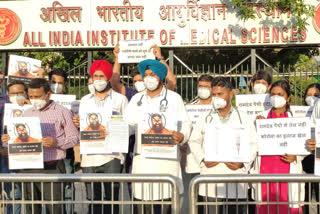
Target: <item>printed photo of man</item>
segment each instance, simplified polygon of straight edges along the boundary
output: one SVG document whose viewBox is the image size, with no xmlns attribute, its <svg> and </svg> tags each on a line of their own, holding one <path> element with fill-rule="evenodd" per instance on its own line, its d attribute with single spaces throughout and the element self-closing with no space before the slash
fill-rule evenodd
<svg viewBox="0 0 320 214">
<path fill-rule="evenodd" d="M 19 109 L 15 109 L 12 111 L 13 115 L 14 118 L 18 117 L 22 117 L 23 115 L 23 111 Z"/>
<path fill-rule="evenodd" d="M 173 134 L 173 131 L 165 128 L 162 120 L 162 116 L 159 114 L 152 114 L 151 117 L 151 121 L 152 127 L 145 132 L 145 134 Z"/>
<path fill-rule="evenodd" d="M 13 143 L 25 143 L 40 142 L 40 140 L 30 137 L 26 128 L 26 125 L 22 124 L 18 124 L 15 126 L 18 136 L 14 141 Z"/>
<path fill-rule="evenodd" d="M 92 113 L 88 115 L 89 124 L 90 125 L 83 130 L 86 131 L 96 131 L 105 130 L 105 126 L 101 125 L 99 119 L 99 117 L 97 113 Z"/>
<path fill-rule="evenodd" d="M 26 77 L 31 78 L 35 78 L 37 77 L 29 72 L 29 71 L 27 62 L 21 61 L 16 62 L 18 63 L 18 71 L 12 74 L 13 76 Z"/>
</svg>

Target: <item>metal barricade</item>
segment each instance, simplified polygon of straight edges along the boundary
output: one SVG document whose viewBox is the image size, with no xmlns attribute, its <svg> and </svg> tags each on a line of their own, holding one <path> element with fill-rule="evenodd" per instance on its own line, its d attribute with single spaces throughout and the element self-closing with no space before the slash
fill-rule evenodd
<svg viewBox="0 0 320 214">
<path fill-rule="evenodd" d="M 320 177 L 312 175 L 264 174 L 255 175 L 200 175 L 191 180 L 189 187 L 189 208 L 190 214 L 196 214 L 229 213 L 236 214 L 251 213 L 286 214 L 290 214 L 290 208 L 295 208 L 297 213 L 301 214 L 304 213 L 313 214 L 320 213 L 320 207 L 319 198 L 320 194 L 319 189 Z M 287 198 L 280 194 L 286 191 L 289 198 Z M 249 192 L 250 197 L 252 192 L 255 196 L 254 199 L 247 197 Z M 276 194 L 268 192 L 272 187 Z M 241 197 L 244 189 L 246 198 Z M 311 190 L 315 189 L 314 193 L 316 197 L 312 198 L 313 194 Z M 261 192 L 261 184 L 265 185 Z M 265 194 L 264 198 L 259 196 L 263 193 Z M 287 191 L 284 184 L 287 184 Z M 226 197 L 221 197 L 224 193 Z M 309 198 L 305 201 L 305 196 Z M 305 190 L 308 191 L 305 195 Z"/>
<path fill-rule="evenodd" d="M 14 214 L 18 208 L 23 213 L 68 213 L 66 210 L 68 204 L 71 209 L 70 213 L 86 213 L 90 211 L 95 214 L 104 213 L 120 213 L 125 214 L 136 213 L 140 206 L 141 213 L 146 213 L 146 207 L 152 211 L 149 213 L 154 213 L 154 208 L 163 209 L 165 207 L 170 210 L 172 214 L 180 214 L 180 195 L 179 188 L 181 181 L 169 175 L 143 174 L 136 175 L 128 174 L 104 174 L 100 173 L 90 174 L 33 174 L 11 173 L 9 174 L 1 174 L 0 179 L 0 187 L 3 193 L 6 188 L 11 188 L 10 195 L 0 198 L 0 213 L 6 213 L 10 208 Z M 131 192 L 131 186 L 137 184 L 143 184 L 142 189 L 146 185 L 158 185 L 161 189 L 166 184 L 170 190 L 170 197 L 157 200 L 153 200 L 153 198 L 147 200 L 143 198 L 140 200 L 134 198 L 135 192 L 133 187 Z M 73 194 L 67 199 L 64 194 L 66 185 L 70 185 Z M 97 189 L 101 188 L 101 195 L 97 195 Z M 88 193 L 88 186 L 95 190 Z M 82 183 L 82 189 L 76 186 Z M 20 190 L 20 196 L 18 195 L 16 190 Z M 149 189 L 152 195 L 153 188 Z M 115 192 L 117 186 L 119 191 Z M 110 189 L 111 193 L 105 190 Z M 86 184 L 87 188 L 83 185 Z"/>
</svg>

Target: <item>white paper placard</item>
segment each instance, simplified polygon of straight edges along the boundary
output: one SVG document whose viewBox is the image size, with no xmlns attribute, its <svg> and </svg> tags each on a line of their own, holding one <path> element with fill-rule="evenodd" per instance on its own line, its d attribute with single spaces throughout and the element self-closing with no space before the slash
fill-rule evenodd
<svg viewBox="0 0 320 214">
<path fill-rule="evenodd" d="M 76 100 L 72 102 L 71 105 L 71 110 L 74 116 L 75 115 L 79 115 L 80 101 L 78 100 Z"/>
<path fill-rule="evenodd" d="M 250 162 L 250 132 L 249 128 L 242 126 L 233 126 L 220 124 L 220 125 L 213 124 L 209 123 L 206 127 L 204 142 L 205 148 L 205 158 L 204 156 L 205 161 L 222 162 Z"/>
<path fill-rule="evenodd" d="M 197 121 L 201 115 L 202 114 L 206 112 L 208 112 L 214 107 L 210 104 L 208 105 L 185 105 L 186 110 L 188 114 L 189 118 L 192 123 L 192 125 L 195 125 Z"/>
<path fill-rule="evenodd" d="M 314 107 L 308 106 L 290 106 L 290 109 L 291 111 L 295 118 L 296 117 L 308 117 L 310 118 L 312 114 Z"/>
<path fill-rule="evenodd" d="M 14 81 L 17 80 L 22 81 L 28 84 L 33 78 L 37 78 L 37 73 L 34 72 L 40 69 L 35 66 L 41 67 L 41 60 L 34 59 L 32 58 L 14 55 L 10 55 L 9 59 L 8 74 L 9 75 L 8 80 L 9 83 Z"/>
<path fill-rule="evenodd" d="M 140 150 L 142 155 L 149 158 L 173 159 L 177 159 L 178 153 L 177 146 L 172 136 L 173 132 L 178 130 L 181 125 L 181 120 L 180 122 L 177 118 L 178 113 L 166 112 L 157 113 L 148 113 L 144 115 L 144 117 L 138 127 L 139 132 L 138 137 L 139 146 L 138 150 Z"/>
<path fill-rule="evenodd" d="M 76 99 L 76 95 L 64 94 L 51 94 L 50 99 L 54 101 L 58 104 L 63 106 L 68 109 L 71 110 L 72 104 Z"/>
<path fill-rule="evenodd" d="M 315 138 L 312 138 L 316 140 L 315 158 L 314 173 L 315 175 L 320 176 L 320 119 L 316 119 L 315 136 Z"/>
<path fill-rule="evenodd" d="M 240 111 L 247 112 L 248 115 L 253 119 L 255 119 L 258 114 L 271 108 L 272 106 L 270 100 L 270 95 L 268 94 L 249 94 L 245 95 L 236 95 L 235 99 L 236 101 L 236 105 Z"/>
<path fill-rule="evenodd" d="M 9 169 L 36 169 L 44 167 L 43 158 L 43 146 L 41 142 L 42 136 L 40 124 L 40 119 L 37 117 L 19 117 L 17 118 L 13 118 L 8 121 L 7 129 L 10 139 L 8 143 L 9 165 Z"/>
<path fill-rule="evenodd" d="M 106 139 L 108 146 L 109 149 L 114 153 L 128 153 L 129 143 L 129 128 L 128 123 L 124 120 L 122 116 L 118 115 L 116 116 L 111 116 L 111 120 L 108 123 L 108 135 Z"/>
<path fill-rule="evenodd" d="M 286 154 L 299 155 L 306 155 L 310 153 L 306 148 L 306 140 L 310 139 L 311 135 L 310 118 L 278 118 L 276 119 L 262 119 L 256 120 L 256 124 L 258 139 L 258 147 L 259 155 L 282 155 Z"/>
<path fill-rule="evenodd" d="M 153 44 L 155 44 L 153 39 L 143 39 L 141 40 L 123 40 L 119 41 L 119 45 L 120 51 L 118 58 L 119 63 L 138 63 L 146 59 L 155 59 L 155 57 L 151 48 Z"/>
</svg>

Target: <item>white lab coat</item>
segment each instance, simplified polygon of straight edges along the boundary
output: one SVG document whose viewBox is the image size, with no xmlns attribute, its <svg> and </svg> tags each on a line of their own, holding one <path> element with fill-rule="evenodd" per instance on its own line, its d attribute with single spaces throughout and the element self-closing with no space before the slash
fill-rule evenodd
<svg viewBox="0 0 320 214">
<path fill-rule="evenodd" d="M 125 116 L 130 126 L 130 134 L 136 133 L 137 126 L 143 118 L 145 113 L 150 113 L 159 111 L 160 107 L 160 103 L 165 97 L 166 89 L 167 91 L 167 98 L 168 103 L 166 112 L 172 112 L 177 113 L 177 117 L 182 120 L 182 126 L 180 131 L 184 136 L 183 143 L 188 141 L 191 129 L 191 123 L 186 112 L 183 101 L 180 95 L 163 87 L 161 93 L 155 97 L 151 98 L 147 95 L 146 91 L 141 92 L 133 96 L 127 108 Z M 135 148 L 135 154 L 133 160 L 132 174 L 170 174 L 178 179 L 180 187 L 180 192 L 182 195 L 183 191 L 182 178 L 180 164 L 180 154 L 177 160 L 157 159 L 147 158 L 141 155 L 140 144 L 136 139 Z M 158 183 L 153 184 L 147 183 L 143 185 L 140 183 L 133 183 L 133 194 L 135 198 L 146 200 L 157 200 L 171 198 L 171 190 L 168 184 L 161 185 Z M 137 105 L 139 101 L 141 101 L 141 106 Z"/>
<path fill-rule="evenodd" d="M 289 191 L 288 202 L 293 202 L 304 201 L 305 192 L 304 183 L 299 184 L 297 183 L 289 183 L 288 187 Z M 305 156 L 297 156 L 297 160 L 291 163 L 290 164 L 290 174 L 303 174 L 302 163 L 301 163 Z M 261 184 L 254 184 L 253 186 L 252 184 L 253 192 L 253 199 L 260 201 L 262 200 L 261 196 L 262 196 Z M 250 171 L 251 174 L 259 174 L 260 172 L 261 156 L 257 154 L 256 160 L 254 164 L 254 166 Z M 269 110 L 262 112 L 260 115 L 266 118 L 267 118 L 268 114 L 270 110 Z M 290 204 L 289 207 L 294 208 L 299 208 L 299 204 Z M 295 117 L 289 111 L 288 113 L 288 117 Z M 300 200 L 299 198 L 300 195 Z"/>
<path fill-rule="evenodd" d="M 222 124 L 221 123 L 218 112 L 213 110 L 211 113 L 205 113 L 202 114 L 197 122 L 189 140 L 189 145 L 194 155 L 197 159 L 198 164 L 200 164 L 200 175 L 233 174 L 247 174 L 255 158 L 256 154 L 256 140 L 255 129 L 253 124 L 247 114 L 243 112 L 239 111 L 232 107 L 232 111 L 229 120 L 225 124 L 230 125 L 241 125 L 241 121 L 243 126 L 249 126 L 250 130 L 250 149 L 251 161 L 248 163 L 244 163 L 244 167 L 237 170 L 232 170 L 227 167 L 224 163 L 220 163 L 213 167 L 207 168 L 203 162 L 204 157 L 205 153 L 204 148 L 204 141 L 206 125 L 208 123 Z M 228 185 L 221 183 L 217 184 L 200 184 L 199 191 L 199 195 L 212 197 L 225 198 L 228 196 L 228 198 L 247 198 L 247 185 L 241 184 L 229 183 Z M 212 117 L 212 121 L 210 123 L 210 116 Z M 228 187 L 228 193 L 226 190 Z"/>
</svg>

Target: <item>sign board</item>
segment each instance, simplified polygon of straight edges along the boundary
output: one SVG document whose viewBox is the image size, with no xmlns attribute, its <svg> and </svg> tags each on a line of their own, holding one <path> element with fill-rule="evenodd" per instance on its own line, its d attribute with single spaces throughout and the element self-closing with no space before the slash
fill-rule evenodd
<svg viewBox="0 0 320 214">
<path fill-rule="evenodd" d="M 107 48 L 113 47 L 121 40 L 154 39 L 156 44 L 163 47 L 210 47 L 243 46 L 279 46 L 318 45 L 320 40 L 320 10 L 318 0 L 307 0 L 303 3 L 314 5 L 316 9 L 314 18 L 308 18 L 306 29 L 299 34 L 298 29 L 294 26 L 295 20 L 290 10 L 283 10 L 276 8 L 269 11 L 264 3 L 247 3 L 254 12 L 255 19 L 243 20 L 237 15 L 237 10 L 229 1 L 219 0 L 177 0 L 166 1 L 134 0 L 110 0 L 106 1 L 94 0 L 30 0 L 26 1 L 1 1 L 0 42 L 0 50 L 53 49 L 62 49 Z"/>
</svg>

